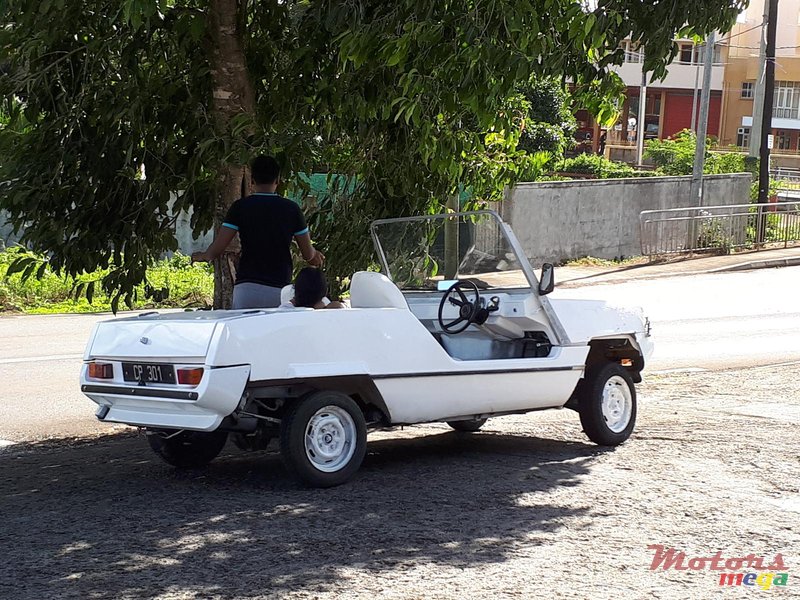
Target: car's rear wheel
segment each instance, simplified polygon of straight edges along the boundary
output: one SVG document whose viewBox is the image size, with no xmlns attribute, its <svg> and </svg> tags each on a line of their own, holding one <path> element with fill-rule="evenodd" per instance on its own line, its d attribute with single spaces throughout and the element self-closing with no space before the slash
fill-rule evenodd
<svg viewBox="0 0 800 600">
<path fill-rule="evenodd" d="M 637 401 L 634 383 L 628 371 L 616 363 L 607 363 L 589 370 L 576 391 L 580 419 L 585 433 L 594 442 L 600 445 L 614 446 L 620 444 L 629 438 L 634 428 L 637 411 Z"/>
<path fill-rule="evenodd" d="M 284 462 L 291 474 L 304 483 L 314 487 L 330 487 L 343 483 L 351 478 L 359 468 L 366 452 L 366 426 L 363 413 L 353 399 L 342 393 L 330 391 L 320 391 L 309 394 L 297 402 L 281 421 L 281 451 Z"/>
<path fill-rule="evenodd" d="M 224 431 L 203 432 L 191 431 L 157 430 L 147 430 L 147 440 L 153 451 L 169 464 L 179 468 L 196 468 L 206 465 L 219 455 L 226 443 L 228 434 Z"/>
<path fill-rule="evenodd" d="M 455 421 L 448 421 L 447 424 L 453 429 L 460 432 L 478 432 L 487 421 L 486 417 L 482 419 L 475 419 Z"/>
</svg>

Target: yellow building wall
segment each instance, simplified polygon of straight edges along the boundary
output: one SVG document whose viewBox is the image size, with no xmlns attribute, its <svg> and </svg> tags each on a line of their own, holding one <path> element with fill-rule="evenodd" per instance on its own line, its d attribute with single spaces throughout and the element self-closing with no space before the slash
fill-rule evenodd
<svg viewBox="0 0 800 600">
<path fill-rule="evenodd" d="M 751 117 L 753 113 L 753 100 L 741 98 L 742 82 L 755 82 L 758 76 L 761 28 L 764 6 L 764 0 L 753 0 L 740 21 L 722 41 L 728 48 L 728 56 L 723 81 L 723 101 L 719 143 L 723 146 L 736 144 L 737 129 L 742 127 L 742 117 Z M 800 0 L 781 0 L 779 4 L 778 24 L 776 34 L 776 50 L 775 81 L 800 81 Z"/>
</svg>

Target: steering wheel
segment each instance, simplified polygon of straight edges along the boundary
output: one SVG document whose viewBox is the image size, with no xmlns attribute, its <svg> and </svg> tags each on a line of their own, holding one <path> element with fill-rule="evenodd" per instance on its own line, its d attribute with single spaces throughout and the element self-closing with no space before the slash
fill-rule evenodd
<svg viewBox="0 0 800 600">
<path fill-rule="evenodd" d="M 474 322 L 481 305 L 479 289 L 475 282 L 468 280 L 463 280 L 454 282 L 441 299 L 438 312 L 438 321 L 441 327 L 446 333 L 453 334 L 457 334 L 466 330 L 470 324 Z M 455 320 L 445 323 L 443 319 L 443 312 L 445 305 L 448 301 L 452 305 L 459 307 L 459 315 Z M 474 295 L 474 299 L 470 300 L 467 295 L 467 293 Z M 468 288 L 466 294 L 463 288 Z"/>
</svg>

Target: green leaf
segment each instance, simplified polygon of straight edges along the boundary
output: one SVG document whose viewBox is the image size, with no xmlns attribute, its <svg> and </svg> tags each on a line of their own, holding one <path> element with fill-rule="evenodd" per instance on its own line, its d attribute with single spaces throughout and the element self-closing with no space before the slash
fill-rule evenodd
<svg viewBox="0 0 800 600">
<path fill-rule="evenodd" d="M 13 260 L 9 265 L 6 271 L 5 277 L 7 278 L 16 273 L 24 271 L 27 267 L 34 259 L 28 256 L 24 256 Z"/>
</svg>

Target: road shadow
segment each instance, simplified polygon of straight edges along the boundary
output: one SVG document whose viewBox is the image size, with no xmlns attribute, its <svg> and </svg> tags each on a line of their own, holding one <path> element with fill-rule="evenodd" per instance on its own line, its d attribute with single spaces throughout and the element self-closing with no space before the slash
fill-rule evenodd
<svg viewBox="0 0 800 600">
<path fill-rule="evenodd" d="M 467 435 L 429 429 L 418 436 L 370 441 L 363 468 L 352 482 L 329 490 L 304 489 L 291 481 L 276 454 L 244 454 L 230 448 L 206 469 L 179 472 L 161 463 L 146 447 L 145 439 L 124 435 L 71 446 L 20 447 L 0 453 L 0 513 L 3 519 L 0 547 L 0 598 L 137 598 L 184 594 L 188 597 L 272 597 L 291 593 L 324 593 L 355 569 L 386 577 L 419 564 L 444 564 L 463 567 L 504 562 L 520 545 L 547 544 L 548 535 L 589 510 L 546 500 L 544 494 L 562 486 L 578 486 L 602 450 L 587 444 L 492 432 Z"/>
</svg>

